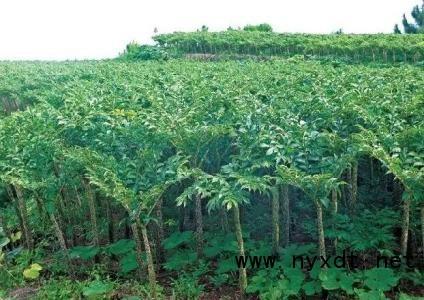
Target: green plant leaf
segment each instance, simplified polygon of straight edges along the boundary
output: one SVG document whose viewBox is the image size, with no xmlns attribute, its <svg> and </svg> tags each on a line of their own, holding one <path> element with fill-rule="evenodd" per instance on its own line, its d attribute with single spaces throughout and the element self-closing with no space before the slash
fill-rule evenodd
<svg viewBox="0 0 424 300">
<path fill-rule="evenodd" d="M 355 282 L 355 280 L 353 276 L 351 274 L 341 273 L 339 279 L 340 288 L 345 291 L 348 295 L 350 295 L 354 293 L 353 286 Z"/>
<path fill-rule="evenodd" d="M 220 260 L 218 264 L 218 268 L 216 269 L 216 273 L 218 274 L 225 273 L 238 270 L 237 265 L 235 261 L 234 257 L 231 257 L 227 259 Z"/>
<path fill-rule="evenodd" d="M 304 282 L 303 289 L 304 291 L 307 296 L 311 296 L 320 293 L 322 289 L 319 281 L 310 281 L 305 283 Z"/>
<path fill-rule="evenodd" d="M 122 239 L 110 245 L 106 248 L 106 251 L 112 254 L 117 255 L 122 255 L 134 250 L 135 246 L 135 244 L 134 240 L 126 239 Z"/>
<path fill-rule="evenodd" d="M 0 249 L 8 244 L 9 244 L 10 241 L 9 238 L 5 237 L 1 238 L 0 239 Z"/>
<path fill-rule="evenodd" d="M 191 241 L 193 236 L 193 232 L 191 231 L 185 231 L 183 232 L 175 232 L 163 241 L 163 245 L 166 250 L 174 249 L 175 248 L 185 243 L 187 243 Z"/>
<path fill-rule="evenodd" d="M 165 264 L 164 263 L 164 268 L 168 270 L 181 270 L 187 266 L 196 263 L 197 253 L 191 250 L 178 250 L 178 251 L 173 254 L 173 255 L 169 256 Z"/>
<path fill-rule="evenodd" d="M 69 250 L 69 254 L 71 258 L 80 258 L 86 260 L 88 260 L 93 258 L 98 254 L 100 250 L 98 247 L 92 246 L 78 246 L 73 248 L 72 248 Z"/>
<path fill-rule="evenodd" d="M 23 275 L 26 279 L 30 279 L 33 280 L 38 278 L 40 274 L 40 271 L 43 269 L 39 264 L 35 263 L 28 268 L 23 271 Z"/>
<path fill-rule="evenodd" d="M 385 300 L 387 299 L 382 291 L 376 290 L 368 291 L 361 289 L 354 289 L 355 294 L 358 296 L 359 300 Z"/>
<path fill-rule="evenodd" d="M 25 269 L 23 272 L 23 276 L 28 279 L 37 279 L 39 277 L 40 273 L 40 272 L 34 269 Z"/>
<path fill-rule="evenodd" d="M 105 283 L 101 281 L 92 281 L 88 286 L 84 287 L 82 291 L 84 296 L 88 297 L 101 295 L 105 294 L 109 292 L 113 289 L 113 285 L 110 283 Z"/>
<path fill-rule="evenodd" d="M 138 268 L 138 265 L 135 252 L 130 252 L 132 253 L 129 253 L 122 258 L 119 263 L 120 265 L 121 272 L 124 274 L 128 273 Z"/>
<path fill-rule="evenodd" d="M 387 291 L 396 286 L 399 279 L 399 277 L 395 276 L 394 271 L 388 268 L 374 268 L 365 271 L 364 274 L 365 278 L 364 282 L 366 286 L 372 290 Z"/>
<path fill-rule="evenodd" d="M 21 239 L 22 235 L 22 232 L 21 231 L 17 231 L 19 232 L 13 233 L 11 235 L 11 240 L 13 243 Z"/>
</svg>

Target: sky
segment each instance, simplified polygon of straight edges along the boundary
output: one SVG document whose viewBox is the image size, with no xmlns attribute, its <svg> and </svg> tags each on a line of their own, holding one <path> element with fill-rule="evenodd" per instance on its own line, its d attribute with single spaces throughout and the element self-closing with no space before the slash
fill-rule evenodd
<svg viewBox="0 0 424 300">
<path fill-rule="evenodd" d="M 135 41 L 141 43 L 152 43 L 151 37 L 156 27 L 159 34 L 177 31 L 193 31 L 206 24 L 210 31 L 224 30 L 229 26 L 235 27 L 251 24 L 268 23 L 278 32 L 325 33 L 333 32 L 340 28 L 346 33 L 387 33 L 392 32 L 394 24 L 400 22 L 403 14 L 409 14 L 413 6 L 421 3 L 421 0 L 265 0 L 258 1 L 240 0 L 216 0 L 212 1 L 196 0 L 118 0 L 0 0 L 0 60 L 61 60 L 114 58 L 123 50 L 128 42 Z"/>
</svg>

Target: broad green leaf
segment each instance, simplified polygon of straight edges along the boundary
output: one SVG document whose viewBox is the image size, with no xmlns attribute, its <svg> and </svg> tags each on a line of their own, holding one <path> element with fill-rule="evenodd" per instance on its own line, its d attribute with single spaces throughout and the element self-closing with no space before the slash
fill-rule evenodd
<svg viewBox="0 0 424 300">
<path fill-rule="evenodd" d="M 29 268 L 30 269 L 25 269 L 23 272 L 23 276 L 28 279 L 37 279 L 39 277 L 40 273 L 38 270 L 33 269 Z"/>
<path fill-rule="evenodd" d="M 98 254 L 100 250 L 98 247 L 92 246 L 78 246 L 73 248 L 72 248 L 69 250 L 69 254 L 71 258 L 80 258 L 86 260 L 88 260 L 93 258 Z"/>
<path fill-rule="evenodd" d="M 375 290 L 371 291 L 367 291 L 362 289 L 355 289 L 355 294 L 358 296 L 359 300 L 385 300 L 387 299 L 382 291 Z"/>
<path fill-rule="evenodd" d="M 35 264 L 29 265 L 31 266 L 23 271 L 23 276 L 27 279 L 31 279 L 33 280 L 38 278 L 40 274 L 40 272 L 43 268 L 37 263 L 33 263 Z"/>
<path fill-rule="evenodd" d="M 17 231 L 19 232 L 13 233 L 11 235 L 11 240 L 13 243 L 21 239 L 22 235 L 22 232 L 21 231 Z"/>
<path fill-rule="evenodd" d="M 197 255 L 195 251 L 189 250 L 178 250 L 173 254 L 169 256 L 164 265 L 164 268 L 168 270 L 181 270 L 186 267 L 195 263 L 197 258 Z"/>
<path fill-rule="evenodd" d="M 113 286 L 111 283 L 107 283 L 100 281 L 96 280 L 96 281 L 91 282 L 88 286 L 84 287 L 82 291 L 84 296 L 89 297 L 101 295 L 108 293 L 113 290 Z"/>
<path fill-rule="evenodd" d="M 124 239 L 122 239 L 110 245 L 106 248 L 106 251 L 112 254 L 117 255 L 122 255 L 134 250 L 135 246 L 135 244 L 134 240 Z"/>
<path fill-rule="evenodd" d="M 237 271 L 238 269 L 236 262 L 234 258 L 235 257 L 231 257 L 227 259 L 220 260 L 218 264 L 218 268 L 216 269 L 216 273 L 218 274 L 225 273 L 233 271 Z"/>
<path fill-rule="evenodd" d="M 1 238 L 0 239 L 0 249 L 8 244 L 9 244 L 10 241 L 9 238 L 5 237 Z"/>
<path fill-rule="evenodd" d="M 303 284 L 303 289 L 306 295 L 309 296 L 311 296 L 320 293 L 322 289 L 321 290 L 321 286 L 319 282 L 320 281 L 310 281 Z"/>
<path fill-rule="evenodd" d="M 173 249 L 185 243 L 187 243 L 191 241 L 193 236 L 193 232 L 191 231 L 186 231 L 182 232 L 175 232 L 163 241 L 164 248 L 167 250 Z"/>
<path fill-rule="evenodd" d="M 129 253 L 122 258 L 119 263 L 121 272 L 125 274 L 130 272 L 138 268 L 138 265 L 135 252 L 130 252 L 132 253 Z"/>
<path fill-rule="evenodd" d="M 364 282 L 367 287 L 373 290 L 386 291 L 390 290 L 392 288 L 397 285 L 399 278 L 395 275 L 393 270 L 388 268 L 373 268 L 364 272 L 365 280 Z"/>
</svg>

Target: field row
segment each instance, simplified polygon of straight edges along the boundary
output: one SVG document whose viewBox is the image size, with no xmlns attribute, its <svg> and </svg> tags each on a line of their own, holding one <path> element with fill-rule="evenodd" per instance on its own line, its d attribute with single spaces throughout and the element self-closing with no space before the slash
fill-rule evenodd
<svg viewBox="0 0 424 300">
<path fill-rule="evenodd" d="M 185 53 L 233 54 L 245 54 L 261 56 L 291 56 L 296 54 L 311 55 L 321 57 L 329 57 L 333 56 L 345 58 L 349 58 L 354 61 L 406 62 L 411 62 L 415 63 L 424 60 L 424 40 L 422 35 L 403 35 L 397 34 L 353 35 L 343 34 L 323 35 L 301 34 L 280 34 L 269 32 L 252 32 L 236 30 L 229 30 L 222 32 L 205 32 L 201 31 L 189 33 L 184 32 L 158 35 L 153 37 L 157 44 L 171 52 L 175 51 Z"/>
</svg>

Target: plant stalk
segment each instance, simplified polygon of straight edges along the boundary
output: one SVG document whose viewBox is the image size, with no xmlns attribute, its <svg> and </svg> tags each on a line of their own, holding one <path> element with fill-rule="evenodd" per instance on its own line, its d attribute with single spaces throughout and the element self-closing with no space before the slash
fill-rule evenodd
<svg viewBox="0 0 424 300">
<path fill-rule="evenodd" d="M 239 254 L 240 258 L 245 256 L 244 244 L 243 240 L 242 233 L 240 218 L 240 213 L 239 208 L 237 205 L 233 207 L 233 211 L 235 230 L 237 241 L 238 242 Z M 241 266 L 239 269 L 239 285 L 241 297 L 241 299 L 244 299 L 245 295 L 245 290 L 247 287 L 247 276 L 246 269 Z"/>
</svg>

